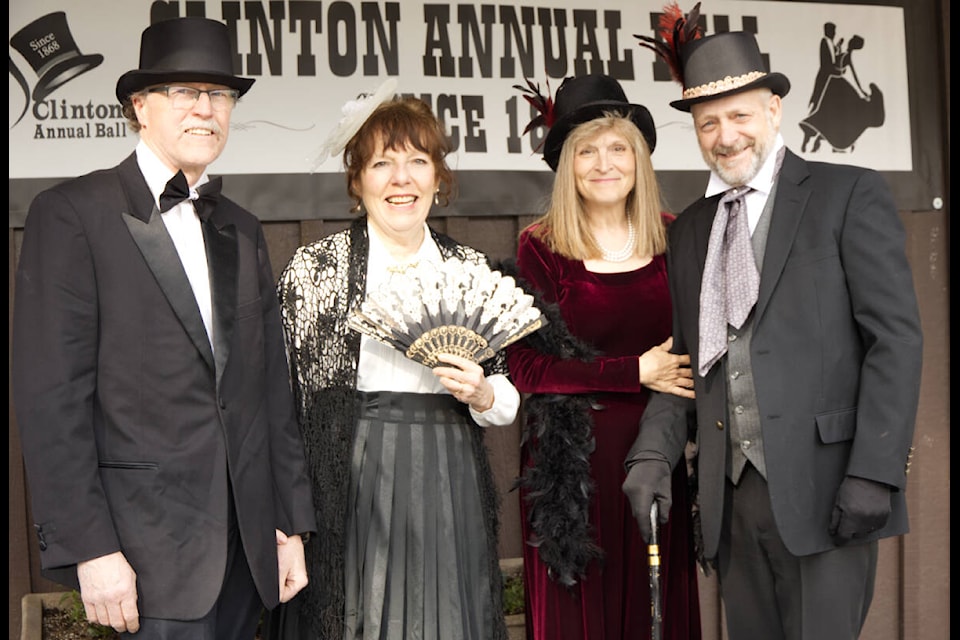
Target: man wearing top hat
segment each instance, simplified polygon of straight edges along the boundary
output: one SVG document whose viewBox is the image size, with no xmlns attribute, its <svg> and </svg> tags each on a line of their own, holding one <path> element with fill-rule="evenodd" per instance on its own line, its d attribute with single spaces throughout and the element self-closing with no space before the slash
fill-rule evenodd
<svg viewBox="0 0 960 640">
<path fill-rule="evenodd" d="M 72 179 L 37 195 L 28 212 L 16 280 L 13 335 L 13 390 L 44 576 L 80 590 L 88 619 L 143 638 L 235 639 L 254 635 L 261 609 L 288 600 L 307 583 L 301 537 L 315 530 L 314 511 L 290 387 L 274 280 L 258 218 L 219 194 L 220 179 L 210 180 L 206 170 L 226 144 L 232 110 L 254 81 L 233 75 L 228 31 L 223 23 L 202 18 L 184 18 L 155 23 L 142 33 L 139 68 L 121 76 L 115 89 L 131 128 L 141 135 L 135 151 L 117 166 Z"/>
<path fill-rule="evenodd" d="M 730 640 L 850 640 L 858 637 L 873 596 L 879 539 L 908 532 L 905 489 L 919 394 L 922 336 L 911 272 L 905 254 L 905 234 L 890 192 L 879 173 L 863 168 L 805 161 L 786 148 L 779 131 L 783 98 L 791 88 L 786 76 L 766 70 L 754 36 L 738 31 L 685 40 L 672 55 L 668 46 L 660 49 L 683 87 L 682 99 L 670 105 L 691 115 L 702 154 L 711 171 L 705 195 L 686 208 L 670 228 L 668 270 L 674 307 L 673 350 L 691 355 L 696 401 L 659 393 L 649 404 L 627 463 L 630 468 L 624 487 L 645 538 L 650 539 L 650 505 L 657 500 L 662 515 L 670 512 L 670 467 L 681 460 L 688 430 L 680 415 L 695 404 L 698 438 L 699 506 L 705 555 L 717 568 Z"/>
</svg>

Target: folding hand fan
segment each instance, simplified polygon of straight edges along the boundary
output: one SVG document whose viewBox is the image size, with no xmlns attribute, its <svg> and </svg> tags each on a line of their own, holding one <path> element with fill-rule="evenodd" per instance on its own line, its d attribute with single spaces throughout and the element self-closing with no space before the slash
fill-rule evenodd
<svg viewBox="0 0 960 640">
<path fill-rule="evenodd" d="M 347 323 L 350 328 L 400 350 L 409 358 L 429 367 L 439 366 L 438 353 L 452 353 L 479 363 L 491 357 L 499 350 L 544 326 L 547 320 L 534 305 L 534 298 L 517 285 L 514 279 L 484 265 L 449 259 L 439 264 L 423 261 L 392 271 L 387 281 L 367 294 L 360 308 L 354 310 Z"/>
</svg>

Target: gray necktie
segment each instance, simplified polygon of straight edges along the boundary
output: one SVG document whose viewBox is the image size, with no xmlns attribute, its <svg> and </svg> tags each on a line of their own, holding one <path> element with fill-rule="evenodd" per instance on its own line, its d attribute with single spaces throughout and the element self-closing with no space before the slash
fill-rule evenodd
<svg viewBox="0 0 960 640">
<path fill-rule="evenodd" d="M 727 324 L 740 329 L 757 301 L 759 285 L 759 276 L 752 247 L 744 197 L 753 189 L 749 187 L 739 187 L 726 192 L 721 198 L 711 231 L 700 293 L 699 375 L 705 376 L 708 371 L 727 352 Z"/>
</svg>

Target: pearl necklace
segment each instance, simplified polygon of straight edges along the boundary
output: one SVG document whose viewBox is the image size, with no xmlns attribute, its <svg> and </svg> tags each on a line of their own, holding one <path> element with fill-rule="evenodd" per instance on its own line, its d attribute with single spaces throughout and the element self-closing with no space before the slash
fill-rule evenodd
<svg viewBox="0 0 960 640">
<path fill-rule="evenodd" d="M 624 262 L 631 258 L 634 254 L 636 243 L 636 233 L 632 220 L 628 219 L 628 238 L 625 245 L 618 251 L 612 252 L 605 248 L 595 237 L 594 239 L 601 252 L 602 258 L 607 261 L 617 263 Z"/>
</svg>

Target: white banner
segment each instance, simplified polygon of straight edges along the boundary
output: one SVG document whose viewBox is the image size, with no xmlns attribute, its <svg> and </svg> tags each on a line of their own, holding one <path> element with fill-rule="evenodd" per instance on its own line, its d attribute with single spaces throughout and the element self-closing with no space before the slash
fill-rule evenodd
<svg viewBox="0 0 960 640">
<path fill-rule="evenodd" d="M 235 110 L 228 149 L 210 171 L 219 174 L 304 173 L 315 151 L 340 118 L 342 104 L 363 92 L 373 91 L 388 75 L 397 77 L 399 92 L 421 96 L 444 119 L 456 149 L 450 165 L 459 170 L 542 171 L 546 165 L 534 151 L 544 131 L 520 137 L 533 114 L 514 86 L 527 78 L 554 92 L 565 76 L 596 72 L 617 76 L 631 100 L 648 106 L 659 130 L 654 162 L 658 170 L 704 170 L 688 115 L 668 106 L 682 91 L 649 50 L 639 47 L 633 34 L 653 35 L 662 0 L 543 0 L 533 3 L 445 4 L 411 0 L 379 2 L 292 0 L 186 0 L 165 2 L 144 0 L 10 0 L 9 178 L 68 177 L 115 164 L 135 147 L 136 135 L 127 130 L 114 94 L 117 77 L 137 67 L 140 32 L 152 22 L 177 15 L 200 15 L 224 21 L 235 37 L 237 73 L 257 81 Z M 705 32 L 745 30 L 754 32 L 772 70 L 786 74 L 793 86 L 784 103 L 783 135 L 789 147 L 809 159 L 857 164 L 883 171 L 911 171 L 912 163 L 903 9 L 898 7 L 812 3 L 711 0 L 700 6 Z M 834 24 L 828 88 L 814 96 L 826 23 Z M 801 123 L 806 117 L 829 123 L 822 138 L 805 138 Z M 320 172 L 340 171 L 339 157 L 322 164 Z"/>
</svg>

